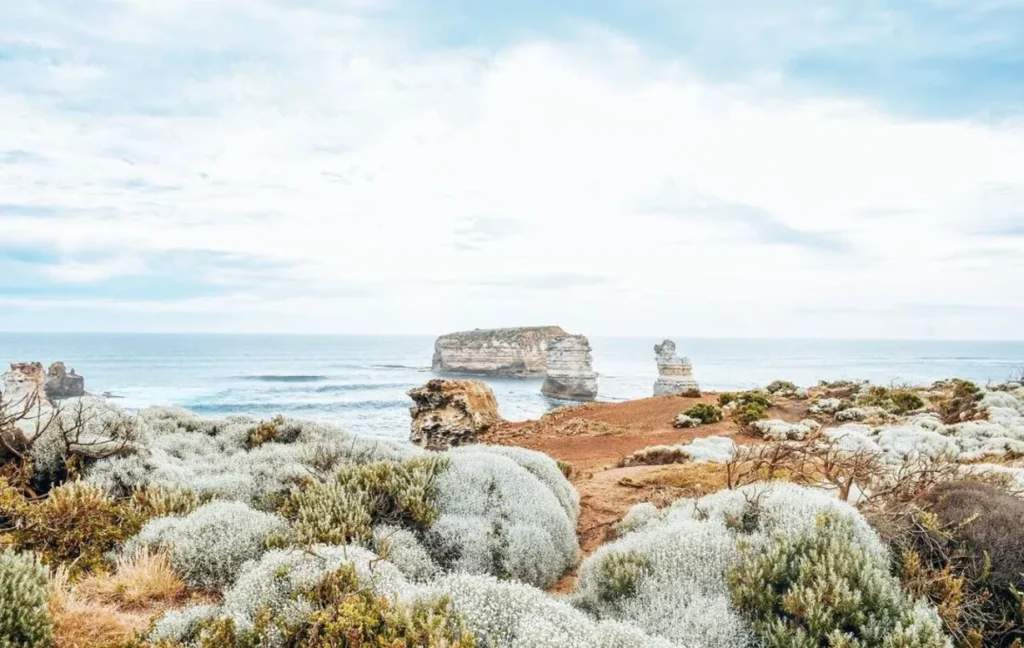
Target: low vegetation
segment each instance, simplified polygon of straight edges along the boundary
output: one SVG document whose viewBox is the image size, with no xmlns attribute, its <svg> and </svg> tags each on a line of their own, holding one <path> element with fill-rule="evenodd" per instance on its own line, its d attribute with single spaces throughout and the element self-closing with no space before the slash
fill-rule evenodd
<svg viewBox="0 0 1024 648">
<path fill-rule="evenodd" d="M 683 415 L 690 417 L 699 421 L 703 424 L 710 424 L 722 421 L 723 415 L 721 408 L 711 404 L 703 403 L 699 403 L 686 410 Z"/>
<path fill-rule="evenodd" d="M 434 484 L 438 473 L 448 468 L 445 460 L 432 457 L 418 457 L 397 462 L 380 462 L 344 467 L 326 481 L 315 481 L 301 487 L 295 487 L 281 506 L 280 513 L 293 524 L 287 542 L 295 544 L 346 544 L 350 542 L 367 542 L 372 538 L 374 525 L 385 523 L 427 528 L 436 520 L 439 510 L 432 504 Z"/>
<path fill-rule="evenodd" d="M 881 386 L 873 386 L 857 397 L 856 405 L 862 407 L 875 407 L 892 414 L 901 415 L 923 408 L 925 404 L 924 400 L 911 389 L 901 388 L 889 388 Z"/>
<path fill-rule="evenodd" d="M 978 416 L 978 404 L 982 397 L 980 388 L 972 382 L 957 379 L 937 383 L 933 386 L 943 394 L 933 401 L 936 408 L 945 423 L 951 424 L 973 419 Z"/>
<path fill-rule="evenodd" d="M 768 393 L 773 395 L 781 393 L 794 393 L 798 391 L 798 386 L 790 381 L 780 380 L 775 380 L 765 388 Z"/>
<path fill-rule="evenodd" d="M 279 609 L 265 608 L 259 612 L 251 628 L 241 627 L 230 617 L 214 618 L 199 624 L 194 639 L 200 648 L 248 648 L 256 646 L 279 645 L 309 648 L 332 648 L 346 646 L 400 646 L 432 648 L 473 648 L 477 645 L 473 634 L 466 630 L 464 622 L 451 608 L 450 602 L 444 598 L 417 601 L 408 605 L 394 603 L 362 585 L 354 567 L 347 564 L 323 576 L 317 583 L 296 594 L 313 608 L 297 618 Z"/>
<path fill-rule="evenodd" d="M 0 554 L 0 646 L 7 648 L 34 648 L 48 645 L 52 641 L 53 623 L 47 607 L 50 592 L 48 571 L 31 553 L 19 553 L 4 549 Z"/>
<path fill-rule="evenodd" d="M 766 419 L 772 404 L 770 395 L 766 391 L 755 390 L 746 392 L 720 394 L 718 400 L 720 406 L 730 408 L 731 417 L 743 426 L 748 426 L 756 421 Z"/>
<path fill-rule="evenodd" d="M 579 495 L 568 480 L 572 466 L 523 448 L 474 445 L 439 453 L 354 438 L 334 427 L 282 418 L 205 420 L 179 410 L 154 407 L 132 415 L 101 401 L 81 399 L 47 415 L 0 408 L 0 648 L 213 648 L 313 648 L 426 646 L 437 648 L 730 648 L 759 645 L 775 648 L 1017 648 L 1024 642 L 1024 563 L 1021 558 L 1024 478 L 1013 461 L 1024 450 L 1024 401 L 1017 386 L 995 391 L 952 380 L 926 390 L 847 383 L 812 388 L 813 395 L 886 412 L 878 421 L 842 425 L 825 417 L 795 423 L 767 418 L 774 393 L 783 398 L 795 386 L 777 380 L 769 389 L 720 395 L 719 405 L 697 404 L 684 414 L 708 424 L 728 416 L 762 438 L 747 446 L 721 436 L 644 449 L 623 460 L 623 465 L 673 464 L 629 471 L 642 485 L 657 486 L 664 508 L 639 503 L 616 527 L 617 535 L 579 563 Z M 561 598 L 544 592 L 576 567 L 576 588 Z"/>
<path fill-rule="evenodd" d="M 1019 522 L 1024 514 L 1024 500 L 1010 495 L 996 486 L 975 481 L 949 481 L 935 486 L 923 497 L 880 516 L 876 523 L 892 546 L 897 570 L 906 587 L 913 595 L 931 600 L 938 610 L 947 631 L 959 646 L 1020 646 L 1024 640 L 1024 533 Z"/>
<path fill-rule="evenodd" d="M 944 645 L 945 639 L 935 611 L 916 605 L 889 572 L 886 556 L 869 543 L 863 543 L 850 519 L 828 512 L 819 515 L 814 531 L 772 539 L 767 545 L 743 545 L 738 562 L 729 569 L 727 578 L 733 601 L 751 623 L 755 634 L 768 648 L 787 648 L 792 646 L 870 648 L 894 647 L 937 648 Z"/>
</svg>

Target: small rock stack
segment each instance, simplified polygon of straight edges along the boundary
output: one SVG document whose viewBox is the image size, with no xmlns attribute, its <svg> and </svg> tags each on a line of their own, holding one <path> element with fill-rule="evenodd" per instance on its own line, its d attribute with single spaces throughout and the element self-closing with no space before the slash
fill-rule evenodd
<svg viewBox="0 0 1024 648">
<path fill-rule="evenodd" d="M 410 439 L 412 443 L 431 450 L 444 450 L 454 446 L 475 443 L 479 434 L 487 430 L 500 420 L 497 401 L 491 388 L 479 381 L 434 379 L 423 386 L 407 392 L 415 404 L 409 409 L 412 417 Z"/>
<path fill-rule="evenodd" d="M 84 377 L 77 375 L 73 369 L 67 370 L 63 362 L 54 362 L 47 371 L 45 386 L 46 393 L 48 397 L 55 400 L 85 396 Z"/>
<path fill-rule="evenodd" d="M 597 375 L 592 368 L 592 356 L 590 343 L 584 335 L 568 335 L 548 343 L 546 351 L 546 378 L 541 389 L 542 394 L 551 398 L 576 401 L 594 401 L 598 390 Z"/>
<path fill-rule="evenodd" d="M 681 395 L 688 396 L 700 396 L 700 388 L 693 376 L 690 359 L 676 355 L 676 344 L 672 341 L 667 339 L 654 347 L 658 372 L 658 377 L 653 389 L 653 396 Z"/>
</svg>

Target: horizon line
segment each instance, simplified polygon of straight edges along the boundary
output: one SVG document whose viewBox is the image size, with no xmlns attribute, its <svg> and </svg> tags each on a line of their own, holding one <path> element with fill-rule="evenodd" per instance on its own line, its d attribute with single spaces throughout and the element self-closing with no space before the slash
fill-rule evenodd
<svg viewBox="0 0 1024 648">
<path fill-rule="evenodd" d="M 364 337 L 391 338 L 437 337 L 458 331 L 403 333 L 356 332 L 325 333 L 321 332 L 234 332 L 212 331 L 14 331 L 0 330 L 0 336 L 51 336 L 60 335 L 83 336 L 169 336 L 252 337 Z M 1024 343 L 1024 337 L 1011 339 L 981 338 L 881 337 L 826 337 L 750 336 L 729 336 L 642 334 L 587 334 L 587 338 L 701 340 L 792 341 L 878 342 L 953 342 L 998 343 Z M 524 328 L 522 327 L 497 327 L 501 328 Z"/>
</svg>

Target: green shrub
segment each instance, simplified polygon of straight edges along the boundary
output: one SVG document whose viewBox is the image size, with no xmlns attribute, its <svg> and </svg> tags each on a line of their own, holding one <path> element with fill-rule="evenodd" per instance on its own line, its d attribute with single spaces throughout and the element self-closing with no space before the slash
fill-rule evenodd
<svg viewBox="0 0 1024 648">
<path fill-rule="evenodd" d="M 796 392 L 798 388 L 795 384 L 789 381 L 775 380 L 766 387 L 766 391 L 770 394 L 774 394 L 782 392 Z"/>
<path fill-rule="evenodd" d="M 42 648 L 52 644 L 52 625 L 47 606 L 49 595 L 49 580 L 47 570 L 33 555 L 0 550 L 0 648 Z"/>
<path fill-rule="evenodd" d="M 739 401 L 740 405 L 744 405 L 751 404 L 760 406 L 766 409 L 770 408 L 772 404 L 772 401 L 769 394 L 760 390 L 754 390 L 752 391 L 744 392 L 739 395 Z"/>
<path fill-rule="evenodd" d="M 734 419 L 738 421 L 741 425 L 747 426 L 759 420 L 767 418 L 769 409 L 768 407 L 758 403 L 746 403 L 738 406 L 733 415 Z"/>
<path fill-rule="evenodd" d="M 651 567 L 649 558 L 644 554 L 634 551 L 617 553 L 610 553 L 602 561 L 600 565 L 601 579 L 599 580 L 600 590 L 598 594 L 601 600 L 611 603 L 627 598 L 635 596 L 641 579 L 650 572 Z"/>
<path fill-rule="evenodd" d="M 749 392 L 731 393 L 724 393 L 719 396 L 719 404 L 723 407 L 734 403 L 735 407 L 732 417 L 742 425 L 746 426 L 758 420 L 766 418 L 772 405 L 771 397 L 767 392 L 759 390 L 747 391 Z"/>
<path fill-rule="evenodd" d="M 474 648 L 477 642 L 446 598 L 418 601 L 410 605 L 397 604 L 361 585 L 352 564 L 346 564 L 336 571 L 329 573 L 310 589 L 295 594 L 295 598 L 311 602 L 314 609 L 298 620 L 286 617 L 284 613 L 266 609 L 258 615 L 252 629 L 240 631 L 230 617 L 220 617 L 205 623 L 199 635 L 199 648 L 259 648 L 269 644 L 300 648 Z"/>
<path fill-rule="evenodd" d="M 194 491 L 182 488 L 152 487 L 134 491 L 131 498 L 121 505 L 125 510 L 125 516 L 136 528 L 132 535 L 151 519 L 158 517 L 182 517 L 188 515 L 204 504 L 209 503 L 214 498 L 207 494 L 200 494 Z"/>
<path fill-rule="evenodd" d="M 289 541 L 303 545 L 320 544 L 345 544 L 351 542 L 367 543 L 373 540 L 372 527 L 377 522 L 425 528 L 433 523 L 439 513 L 431 501 L 436 475 L 447 467 L 447 459 L 435 457 L 418 457 L 397 462 L 381 462 L 348 466 L 340 470 L 327 482 L 316 482 L 293 490 L 286 499 L 279 512 L 294 523 Z"/>
<path fill-rule="evenodd" d="M 117 502 L 95 486 L 75 481 L 52 489 L 44 499 L 31 503 L 18 491 L 0 479 L 0 549 L 6 546 L 38 553 L 44 562 L 51 565 L 66 564 L 72 574 L 93 570 L 104 563 L 106 554 L 134 535 L 153 517 L 186 515 L 210 498 L 183 489 L 152 488 L 136 491 L 130 499 Z"/>
<path fill-rule="evenodd" d="M 709 424 L 718 422 L 723 419 L 723 415 L 722 410 L 714 405 L 705 403 L 700 403 L 690 408 L 684 412 L 685 415 L 699 420 L 704 424 Z"/>
<path fill-rule="evenodd" d="M 45 499 L 24 509 L 19 527 L 12 535 L 18 548 L 37 552 L 47 564 L 70 564 L 73 572 L 89 571 L 103 564 L 105 554 L 127 539 L 137 528 L 129 522 L 125 510 L 96 486 L 73 482 L 51 490 Z"/>
<path fill-rule="evenodd" d="M 0 549 L 18 544 L 14 534 L 24 517 L 29 505 L 23 493 L 17 488 L 9 483 L 6 478 L 0 476 Z"/>
<path fill-rule="evenodd" d="M 894 405 L 894 413 L 899 414 L 904 414 L 922 408 L 925 404 L 922 398 L 914 392 L 909 390 L 893 390 L 891 393 L 891 399 Z"/>
<path fill-rule="evenodd" d="M 870 553 L 857 540 L 852 522 L 830 515 L 822 515 L 814 532 L 793 538 L 779 537 L 769 547 L 745 547 L 739 563 L 729 570 L 727 579 L 734 603 L 751 622 L 756 633 L 768 648 L 940 648 L 946 645 L 938 617 L 930 610 L 915 605 L 889 573 L 886 560 Z"/>
<path fill-rule="evenodd" d="M 909 389 L 892 389 L 881 386 L 871 386 L 868 391 L 857 398 L 857 405 L 865 407 L 877 407 L 894 414 L 901 415 L 924 407 L 925 403 L 915 392 Z"/>
</svg>

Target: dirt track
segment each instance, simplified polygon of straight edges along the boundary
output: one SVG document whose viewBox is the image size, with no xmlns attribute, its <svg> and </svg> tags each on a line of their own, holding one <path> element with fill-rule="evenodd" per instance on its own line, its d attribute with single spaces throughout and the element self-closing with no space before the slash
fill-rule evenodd
<svg viewBox="0 0 1024 648">
<path fill-rule="evenodd" d="M 610 529 L 634 504 L 647 501 L 662 505 L 683 495 L 696 495 L 719 488 L 709 483 L 718 477 L 715 467 L 704 464 L 688 464 L 672 466 L 654 466 L 616 467 L 619 461 L 633 452 L 652 445 L 681 443 L 697 438 L 711 436 L 731 436 L 739 444 L 753 443 L 755 439 L 742 433 L 736 424 L 729 420 L 689 430 L 678 430 L 671 426 L 676 416 L 698 402 L 717 403 L 717 394 L 706 394 L 699 398 L 662 397 L 615 403 L 595 403 L 558 409 L 535 421 L 501 424 L 490 431 L 483 440 L 487 442 L 525 447 L 543 452 L 556 459 L 570 463 L 573 469 L 571 479 L 581 496 L 581 514 L 577 531 L 584 554 L 590 553 L 605 540 Z M 807 401 L 781 401 L 771 410 L 770 417 L 795 422 L 806 417 Z"/>
</svg>

